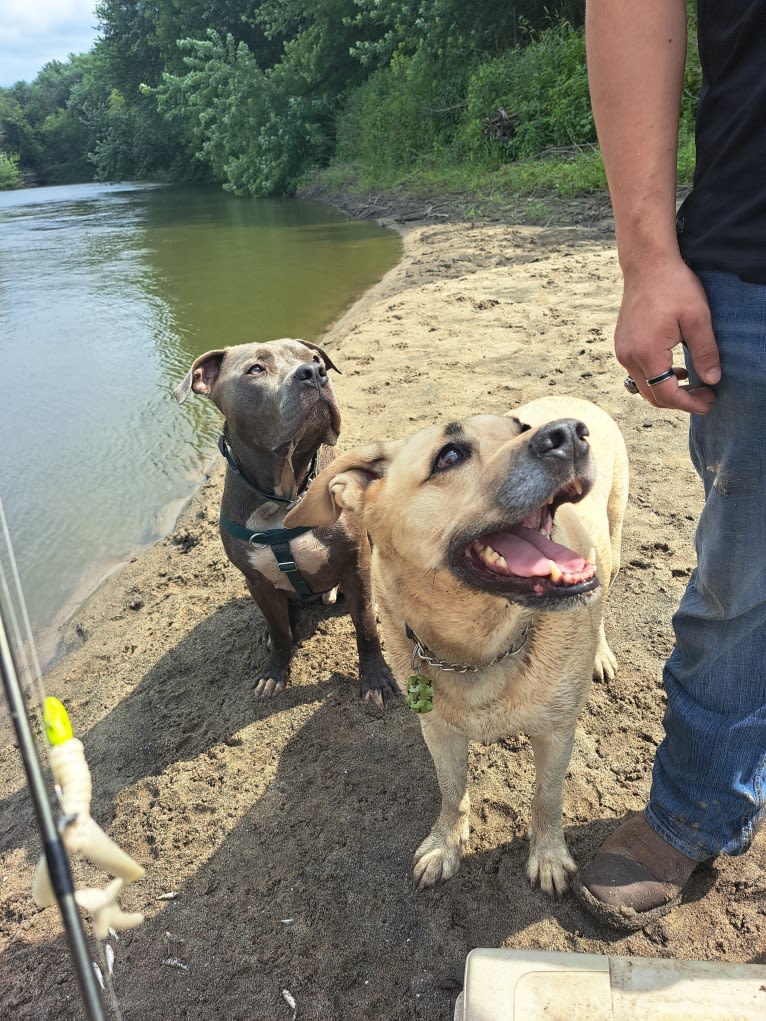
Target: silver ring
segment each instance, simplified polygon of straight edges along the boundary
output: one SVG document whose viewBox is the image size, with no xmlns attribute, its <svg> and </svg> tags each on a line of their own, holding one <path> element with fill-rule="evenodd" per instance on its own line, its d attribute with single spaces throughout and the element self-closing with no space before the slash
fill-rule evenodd
<svg viewBox="0 0 766 1021">
<path fill-rule="evenodd" d="M 629 375 L 624 379 L 623 384 L 626 390 L 631 394 L 636 395 L 640 393 L 639 389 L 633 378 Z"/>
<path fill-rule="evenodd" d="M 660 374 L 649 378 L 648 377 L 645 381 L 647 385 L 651 387 L 659 384 L 675 376 L 674 370 L 671 368 Z"/>
</svg>

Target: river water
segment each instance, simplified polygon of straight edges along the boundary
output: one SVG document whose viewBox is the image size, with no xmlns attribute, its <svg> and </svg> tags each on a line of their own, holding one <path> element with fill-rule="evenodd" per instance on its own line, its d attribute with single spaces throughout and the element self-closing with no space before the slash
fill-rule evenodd
<svg viewBox="0 0 766 1021">
<path fill-rule="evenodd" d="M 33 629 L 43 663 L 54 655 L 56 629 L 110 569 L 166 533 L 209 465 L 221 418 L 211 403 L 195 398 L 179 409 L 170 392 L 197 355 L 217 346 L 289 336 L 313 339 L 398 260 L 399 237 L 368 222 L 351 221 L 322 204 L 297 201 L 236 199 L 217 190 L 137 185 L 80 185 L 0 193 L 0 491 Z"/>
</svg>

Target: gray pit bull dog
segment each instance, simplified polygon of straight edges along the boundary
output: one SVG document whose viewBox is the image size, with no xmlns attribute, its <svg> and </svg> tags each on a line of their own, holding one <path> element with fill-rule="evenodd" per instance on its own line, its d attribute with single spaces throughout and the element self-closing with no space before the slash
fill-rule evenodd
<svg viewBox="0 0 766 1021">
<path fill-rule="evenodd" d="M 331 527 L 283 529 L 285 513 L 301 499 L 315 475 L 333 460 L 332 450 L 340 431 L 340 411 L 327 369 L 337 369 L 323 349 L 299 340 L 287 339 L 263 343 L 251 343 L 210 351 L 198 357 L 173 393 L 180 405 L 191 391 L 209 397 L 226 418 L 219 446 L 228 463 L 221 508 L 221 538 L 229 560 L 243 573 L 250 592 L 266 620 L 270 641 L 270 657 L 256 680 L 256 695 L 267 698 L 281 693 L 288 681 L 293 645 L 294 614 L 301 602 L 318 595 L 333 603 L 339 584 L 344 592 L 356 631 L 362 698 L 381 707 L 396 687 L 381 651 L 371 591 L 369 540 L 356 517 L 344 513 Z"/>
</svg>

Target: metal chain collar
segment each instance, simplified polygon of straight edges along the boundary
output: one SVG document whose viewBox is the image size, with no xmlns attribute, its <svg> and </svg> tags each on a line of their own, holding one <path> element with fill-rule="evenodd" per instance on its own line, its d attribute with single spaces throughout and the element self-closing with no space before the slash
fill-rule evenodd
<svg viewBox="0 0 766 1021">
<path fill-rule="evenodd" d="M 417 667 L 416 659 L 447 672 L 466 673 L 470 672 L 475 673 L 497 664 L 510 657 L 517 655 L 526 646 L 531 630 L 531 625 L 525 626 L 518 641 L 505 652 L 496 657 L 488 663 L 482 666 L 458 664 L 450 664 L 433 655 L 414 633 L 410 627 L 406 625 L 407 636 L 413 641 L 413 649 L 412 660 L 413 670 Z"/>
</svg>

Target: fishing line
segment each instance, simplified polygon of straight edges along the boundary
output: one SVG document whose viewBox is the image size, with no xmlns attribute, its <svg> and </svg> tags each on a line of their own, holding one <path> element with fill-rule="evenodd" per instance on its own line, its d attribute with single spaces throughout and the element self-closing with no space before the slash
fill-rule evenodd
<svg viewBox="0 0 766 1021">
<path fill-rule="evenodd" d="M 0 553 L 4 554 L 0 559 L 0 605 L 7 608 L 11 632 L 11 643 L 22 680 L 26 682 L 27 688 L 38 680 L 40 705 L 42 705 L 46 694 L 42 680 L 42 675 L 26 605 L 22 592 L 21 583 L 2 500 L 0 498 L 0 529 L 2 533 L 2 542 L 0 542 Z M 6 561 L 11 575 L 13 590 L 9 586 L 5 568 Z M 19 622 L 19 616 L 23 625 L 23 637 Z"/>
<path fill-rule="evenodd" d="M 3 505 L 0 499 L 0 667 L 4 689 L 13 724 L 42 841 L 51 884 L 60 912 L 78 985 L 88 1021 L 106 1021 L 107 1017 L 122 1021 L 111 977 L 111 964 L 106 946 L 98 944 L 98 968 L 87 939 L 77 904 L 69 857 L 61 838 L 50 801 L 37 746 L 25 704 L 24 692 L 36 686 L 41 707 L 46 697 L 46 693 Z M 108 1001 L 109 1014 L 105 1014 L 102 993 Z"/>
</svg>

